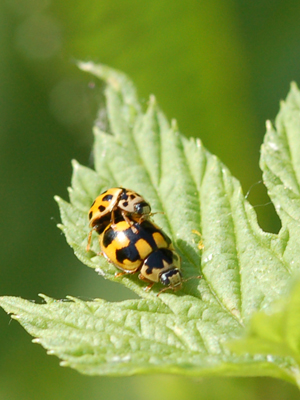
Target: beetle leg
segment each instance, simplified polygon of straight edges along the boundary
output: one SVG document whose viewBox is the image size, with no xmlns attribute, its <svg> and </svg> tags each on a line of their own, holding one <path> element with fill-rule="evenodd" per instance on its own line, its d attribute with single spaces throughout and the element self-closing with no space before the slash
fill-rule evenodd
<svg viewBox="0 0 300 400">
<path fill-rule="evenodd" d="M 115 273 L 115 278 L 118 278 L 122 276 L 127 274 L 127 272 L 125 271 L 121 271 L 123 272 Z"/>
<path fill-rule="evenodd" d="M 149 292 L 154 284 L 154 282 L 150 283 L 144 290 L 145 292 Z"/>
<path fill-rule="evenodd" d="M 168 290 L 173 290 L 174 292 L 174 288 L 172 286 L 168 286 L 164 288 L 159 291 L 159 293 L 155 296 L 159 297 L 159 295 L 163 292 L 167 291 Z"/>
<path fill-rule="evenodd" d="M 134 224 L 127 216 L 124 211 L 122 211 L 122 215 L 124 219 L 128 224 L 129 225 L 131 226 L 132 231 L 136 234 L 138 233 L 138 229 L 134 226 Z"/>
<path fill-rule="evenodd" d="M 88 238 L 88 242 L 86 248 L 87 253 L 90 249 L 91 240 L 93 231 L 95 231 L 97 228 L 97 226 L 96 226 L 92 228 L 89 233 Z"/>
<path fill-rule="evenodd" d="M 152 282 L 150 281 L 140 273 L 138 277 L 141 280 L 146 282 L 150 282 L 148 286 L 143 289 L 147 292 L 150 291 L 155 282 Z"/>
<path fill-rule="evenodd" d="M 122 271 L 118 273 L 115 273 L 115 278 L 118 278 L 124 275 L 133 274 L 137 272 L 137 271 L 140 267 L 137 268 L 131 271 Z"/>
<path fill-rule="evenodd" d="M 111 225 L 114 226 L 115 225 L 115 221 L 114 208 L 111 212 Z"/>
</svg>

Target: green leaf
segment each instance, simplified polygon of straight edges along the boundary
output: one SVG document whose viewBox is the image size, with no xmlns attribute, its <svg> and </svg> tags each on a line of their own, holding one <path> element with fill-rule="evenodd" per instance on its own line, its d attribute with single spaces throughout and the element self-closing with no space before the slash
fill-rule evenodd
<svg viewBox="0 0 300 400">
<path fill-rule="evenodd" d="M 300 387 L 300 322 L 300 280 L 293 287 L 290 296 L 275 303 L 271 310 L 267 312 L 262 311 L 254 314 L 251 320 L 251 323 L 247 333 L 244 338 L 227 344 L 229 349 L 240 355 L 247 353 L 254 356 L 258 354 L 267 356 L 270 362 L 280 362 L 291 371 L 296 382 Z"/>
<path fill-rule="evenodd" d="M 8 312 L 13 314 L 13 318 L 19 321 L 30 334 L 37 338 L 32 341 L 40 344 L 48 350 L 48 354 L 56 355 L 63 360 L 60 365 L 72 367 L 85 374 L 125 375 L 151 372 L 176 373 L 192 375 L 251 375 L 256 374 L 256 369 L 259 365 L 264 372 L 270 370 L 272 376 L 282 376 L 289 380 L 289 376 L 276 369 L 276 366 L 266 362 L 263 357 L 246 357 L 234 356 L 220 348 L 217 337 L 211 337 L 207 335 L 209 328 L 198 315 L 191 315 L 187 318 L 171 309 L 156 298 L 152 300 L 130 300 L 119 303 L 111 303 L 97 299 L 91 302 L 86 302 L 70 297 L 68 301 L 57 301 L 42 295 L 47 303 L 43 305 L 14 297 L 4 297 L 0 299 L 2 307 Z M 229 331 L 225 321 L 218 321 L 215 317 L 215 322 L 222 328 L 224 339 Z M 190 314 L 196 311 L 190 308 Z"/>
<path fill-rule="evenodd" d="M 133 84 L 125 75 L 106 66 L 81 62 L 80 68 L 106 81 L 106 107 L 108 123 L 106 132 L 100 130 L 96 122 L 94 153 L 95 171 L 73 162 L 73 175 L 69 203 L 57 197 L 62 219 L 61 228 L 78 258 L 107 279 L 119 282 L 139 294 L 143 299 L 112 303 L 99 300 L 85 303 L 81 301 L 61 302 L 46 298 L 47 304 L 38 305 L 21 299 L 6 297 L 0 298 L 0 303 L 7 312 L 18 316 L 19 322 L 47 349 L 62 359 L 64 363 L 84 373 L 125 375 L 150 372 L 166 372 L 196 375 L 236 375 L 243 376 L 266 375 L 297 382 L 295 364 L 298 360 L 291 362 L 290 353 L 284 351 L 270 360 L 270 354 L 252 353 L 234 354 L 224 343 L 242 338 L 254 313 L 271 309 L 272 304 L 284 295 L 288 295 L 291 283 L 291 272 L 299 270 L 299 218 L 299 151 L 300 147 L 299 92 L 294 86 L 276 121 L 276 129 L 269 124 L 261 159 L 264 179 L 282 222 L 282 229 L 278 235 L 263 232 L 258 225 L 255 211 L 245 199 L 239 183 L 217 157 L 209 153 L 198 139 L 187 139 L 179 132 L 176 121 L 168 122 L 152 95 L 144 112 L 137 98 Z M 116 186 L 128 187 L 143 195 L 156 213 L 152 218 L 172 239 L 175 247 L 182 257 L 182 270 L 185 279 L 202 274 L 202 279 L 190 279 L 179 292 L 165 292 L 156 297 L 161 287 L 157 283 L 149 293 L 144 291 L 146 284 L 134 276 L 115 277 L 116 268 L 98 254 L 100 250 L 97 235 L 93 233 L 91 251 L 86 251 L 88 232 L 88 210 L 95 197 L 107 188 Z M 201 232 L 203 248 L 199 244 L 200 238 L 194 231 Z"/>
<path fill-rule="evenodd" d="M 282 222 L 282 229 L 279 235 L 282 248 L 278 249 L 286 263 L 287 269 L 297 273 L 300 269 L 299 247 L 300 243 L 299 227 L 300 219 L 300 117 L 299 113 L 300 109 L 300 96 L 299 91 L 296 85 L 292 84 L 290 92 L 285 102 L 281 102 L 281 108 L 274 128 L 270 122 L 267 122 L 267 131 L 262 149 L 261 160 L 261 167 L 263 171 L 263 177 L 271 199 Z"/>
</svg>

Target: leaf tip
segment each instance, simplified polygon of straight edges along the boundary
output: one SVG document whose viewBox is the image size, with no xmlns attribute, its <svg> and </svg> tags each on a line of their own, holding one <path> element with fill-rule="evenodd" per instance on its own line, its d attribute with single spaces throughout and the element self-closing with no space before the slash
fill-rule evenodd
<svg viewBox="0 0 300 400">
<path fill-rule="evenodd" d="M 92 68 L 95 65 L 91 62 L 77 61 L 76 63 L 79 69 L 81 69 L 83 71 L 90 72 Z"/>
<path fill-rule="evenodd" d="M 40 293 L 37 295 L 42 298 L 47 304 L 50 304 L 55 302 L 55 300 L 50 297 L 47 296 L 47 295 Z M 56 225 L 60 228 L 62 227 L 58 226 L 62 224 L 60 224 Z"/>
<path fill-rule="evenodd" d="M 73 159 L 71 162 L 72 166 L 74 170 L 79 169 L 80 165 L 77 160 Z"/>
<path fill-rule="evenodd" d="M 70 365 L 70 363 L 66 361 L 62 361 L 58 364 L 62 367 L 69 367 Z"/>
<path fill-rule="evenodd" d="M 267 120 L 266 123 L 266 128 L 267 132 L 269 132 L 273 130 L 273 126 L 270 120 Z"/>
<path fill-rule="evenodd" d="M 157 105 L 157 101 L 155 95 L 151 94 L 149 98 L 149 105 L 153 107 Z"/>
<path fill-rule="evenodd" d="M 202 148 L 203 145 L 201 140 L 199 139 L 201 138 L 196 138 L 196 147 L 198 148 Z"/>
<path fill-rule="evenodd" d="M 65 226 L 64 225 L 59 223 L 60 224 L 55 225 L 61 230 L 64 231 Z"/>
<path fill-rule="evenodd" d="M 178 131 L 178 124 L 176 119 L 172 119 L 171 124 L 171 128 L 174 132 Z"/>
<path fill-rule="evenodd" d="M 290 87 L 291 91 L 295 91 L 298 92 L 299 90 L 297 83 L 294 81 L 293 80 L 290 84 Z"/>
<path fill-rule="evenodd" d="M 281 108 L 283 108 L 284 107 L 286 103 L 285 100 L 281 100 L 279 103 Z"/>
<path fill-rule="evenodd" d="M 84 302 L 76 297 L 69 295 L 67 295 L 66 298 L 67 299 L 75 303 L 82 303 Z"/>
<path fill-rule="evenodd" d="M 55 201 L 59 204 L 63 201 L 59 196 L 55 195 L 54 198 Z"/>
</svg>

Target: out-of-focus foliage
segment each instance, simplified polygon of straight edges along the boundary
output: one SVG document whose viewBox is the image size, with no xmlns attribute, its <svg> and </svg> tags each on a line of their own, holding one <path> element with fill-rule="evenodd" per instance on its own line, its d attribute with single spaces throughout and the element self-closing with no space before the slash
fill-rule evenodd
<svg viewBox="0 0 300 400">
<path fill-rule="evenodd" d="M 58 193 L 65 198 L 71 172 L 70 159 L 76 158 L 83 164 L 92 164 L 90 153 L 92 139 L 91 128 L 103 88 L 78 71 L 73 64 L 74 59 L 100 61 L 126 72 L 136 83 L 143 99 L 153 92 L 169 118 L 176 117 L 184 134 L 201 137 L 206 147 L 220 157 L 242 183 L 245 192 L 262 177 L 258 167 L 259 149 L 265 130 L 264 119 L 274 118 L 278 110 L 278 99 L 285 97 L 291 79 L 300 82 L 299 22 L 300 4 L 295 0 L 281 0 L 256 2 L 236 0 L 231 2 L 211 1 L 202 2 L 188 1 L 98 1 L 4 0 L 0 5 L 0 130 L 1 247 L 0 294 L 36 299 L 40 291 L 57 298 L 70 294 L 87 298 L 101 297 L 111 300 L 131 297 L 130 293 L 111 283 L 96 278 L 93 271 L 83 267 L 76 259 L 55 226 L 59 219 L 53 195 Z M 7 325 L 7 317 L 1 312 L 0 398 L 19 399 L 98 399 L 100 392 L 102 397 L 139 399 L 198 398 L 209 399 L 213 398 L 232 399 L 247 395 L 249 399 L 271 398 L 276 399 L 297 397 L 297 390 L 285 384 L 268 380 L 214 380 L 195 382 L 169 377 L 132 378 L 118 380 L 83 377 L 72 371 L 59 368 L 56 360 L 45 356 L 41 349 L 33 347 L 16 324 Z M 257 208 L 260 222 L 265 229 L 277 231 L 279 224 L 271 205 Z M 249 198 L 254 206 L 268 201 L 261 184 L 251 190 Z"/>
</svg>

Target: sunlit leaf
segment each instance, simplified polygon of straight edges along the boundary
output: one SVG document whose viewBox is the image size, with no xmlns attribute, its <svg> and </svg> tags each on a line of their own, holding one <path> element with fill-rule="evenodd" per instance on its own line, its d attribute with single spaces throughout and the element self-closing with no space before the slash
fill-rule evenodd
<svg viewBox="0 0 300 400">
<path fill-rule="evenodd" d="M 13 314 L 31 335 L 48 350 L 63 360 L 63 364 L 88 374 L 128 375 L 133 373 L 164 372 L 197 375 L 234 375 L 243 376 L 266 375 L 298 382 L 296 370 L 298 359 L 291 360 L 290 350 L 284 347 L 272 356 L 260 351 L 232 351 L 224 344 L 242 338 L 253 315 L 261 311 L 263 324 L 267 324 L 267 312 L 278 299 L 289 294 L 292 271 L 299 271 L 300 167 L 300 103 L 298 91 L 294 85 L 287 100 L 282 106 L 274 128 L 268 123 L 268 130 L 262 150 L 261 164 L 265 182 L 282 222 L 282 228 L 278 235 L 263 232 L 258 225 L 256 215 L 252 207 L 245 199 L 239 183 L 217 157 L 209 153 L 198 140 L 185 138 L 180 132 L 175 121 L 168 122 L 152 95 L 145 110 L 139 102 L 133 84 L 125 75 L 106 66 L 89 63 L 80 63 L 81 68 L 104 80 L 108 123 L 107 133 L 96 127 L 94 151 L 95 171 L 73 162 L 73 175 L 69 203 L 57 197 L 62 219 L 61 228 L 78 258 L 105 278 L 120 282 L 140 295 L 143 299 L 114 303 L 98 300 L 87 302 L 72 299 L 68 302 L 56 301 L 45 297 L 47 304 L 38 305 L 18 298 L 2 297 L 0 303 L 7 312 Z M 137 275 L 115 277 L 116 268 L 101 256 L 97 234 L 93 234 L 90 252 L 86 251 L 88 232 L 88 210 L 95 197 L 107 188 L 115 186 L 127 187 L 142 194 L 155 212 L 153 219 L 172 239 L 175 247 L 182 257 L 182 271 L 185 278 L 202 275 L 201 279 L 190 279 L 179 292 L 165 292 L 155 297 L 162 287 L 157 283 L 149 293 L 144 291 L 146 284 L 138 279 Z M 289 347 L 298 349 L 297 336 L 290 335 Z M 288 329 L 300 331 L 296 318 Z M 276 336 L 276 320 L 269 333 Z"/>
</svg>

